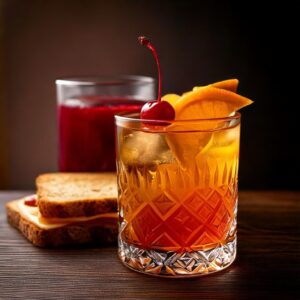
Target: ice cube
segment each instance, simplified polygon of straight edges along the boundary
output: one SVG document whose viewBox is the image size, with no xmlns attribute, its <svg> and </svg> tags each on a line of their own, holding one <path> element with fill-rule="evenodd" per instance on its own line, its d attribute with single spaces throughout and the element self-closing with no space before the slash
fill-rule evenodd
<svg viewBox="0 0 300 300">
<path fill-rule="evenodd" d="M 141 132 L 142 131 L 131 133 L 125 136 L 121 147 L 121 158 L 125 164 L 134 165 L 151 165 L 165 163 L 169 163 L 173 161 L 173 157 L 171 152 L 165 140 L 164 136 L 157 133 Z"/>
</svg>

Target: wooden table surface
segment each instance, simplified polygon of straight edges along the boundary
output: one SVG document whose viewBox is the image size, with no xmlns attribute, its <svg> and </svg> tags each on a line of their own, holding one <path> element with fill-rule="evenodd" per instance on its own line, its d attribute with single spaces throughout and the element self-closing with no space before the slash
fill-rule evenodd
<svg viewBox="0 0 300 300">
<path fill-rule="evenodd" d="M 18 231 L 7 224 L 4 203 L 8 201 L 30 193 L 11 191 L 9 192 L 0 192 L 0 299 L 124 299 L 300 299 L 300 192 L 254 191 L 240 192 L 238 220 L 238 256 L 234 264 L 225 271 L 213 275 L 189 279 L 168 279 L 152 277 L 136 273 L 125 268 L 118 260 L 116 247 L 105 248 L 85 247 L 66 249 L 42 249 L 34 247 L 21 236 Z"/>
</svg>

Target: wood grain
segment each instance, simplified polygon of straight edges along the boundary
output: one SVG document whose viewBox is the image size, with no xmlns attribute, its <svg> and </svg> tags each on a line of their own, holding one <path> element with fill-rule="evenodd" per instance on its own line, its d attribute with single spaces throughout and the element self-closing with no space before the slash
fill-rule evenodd
<svg viewBox="0 0 300 300">
<path fill-rule="evenodd" d="M 152 277 L 139 274 L 126 269 L 117 259 L 117 248 L 98 248 L 88 247 L 52 249 L 40 249 L 33 246 L 29 243 L 14 229 L 7 224 L 4 206 L 5 202 L 29 193 L 30 192 L 0 192 L 0 299 L 133 299 L 300 299 L 300 192 L 270 192 L 246 191 L 240 193 L 238 220 L 238 257 L 236 261 L 229 269 L 217 274 L 194 279 L 165 279 Z"/>
</svg>

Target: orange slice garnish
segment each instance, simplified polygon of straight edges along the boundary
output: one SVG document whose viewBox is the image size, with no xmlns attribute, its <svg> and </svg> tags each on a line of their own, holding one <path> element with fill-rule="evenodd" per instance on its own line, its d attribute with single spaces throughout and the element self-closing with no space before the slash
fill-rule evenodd
<svg viewBox="0 0 300 300">
<path fill-rule="evenodd" d="M 173 107 L 173 105 L 180 97 L 179 95 L 175 94 L 168 94 L 164 96 L 163 95 L 162 100 L 169 102 Z"/>
<path fill-rule="evenodd" d="M 230 79 L 222 81 L 221 81 L 208 85 L 210 86 L 231 91 L 236 93 L 239 82 L 238 79 Z M 161 98 L 164 100 L 168 102 L 172 105 L 175 104 L 176 101 L 180 99 L 181 96 L 177 94 L 167 94 Z M 204 86 L 195 86 L 192 91 L 195 91 L 201 88 L 206 87 Z M 190 91 L 182 94 L 182 96 L 189 93 Z"/>
<path fill-rule="evenodd" d="M 227 80 L 221 81 L 208 85 L 218 88 L 223 89 L 237 93 L 237 88 L 239 83 L 238 79 L 229 79 Z M 194 91 L 198 89 L 204 87 L 202 86 L 196 86 L 193 88 L 193 92 Z"/>
<path fill-rule="evenodd" d="M 166 136 L 166 140 L 170 148 L 176 159 L 183 168 L 194 163 L 194 158 L 207 149 L 208 145 L 212 144 L 213 134 L 213 129 L 224 127 L 224 121 L 215 119 L 221 118 L 225 118 L 240 109 L 252 103 L 251 100 L 236 93 L 238 82 L 235 78 L 215 83 L 211 85 L 200 87 L 195 87 L 192 91 L 184 93 L 182 96 L 172 94 L 166 95 L 163 99 L 171 104 L 175 111 L 175 117 L 176 121 L 193 120 L 206 119 L 203 121 L 199 121 L 183 123 L 177 122 L 169 125 L 167 131 L 174 131 Z M 181 132 L 183 130 L 186 132 Z"/>
<path fill-rule="evenodd" d="M 205 86 L 192 91 L 185 94 L 181 97 L 173 104 L 176 114 L 176 120 L 208 119 L 219 118 L 227 117 L 234 112 L 252 103 L 253 102 L 249 99 L 233 92 L 224 89 L 218 88 L 211 86 Z"/>
<path fill-rule="evenodd" d="M 209 85 L 218 88 L 223 89 L 237 93 L 237 88 L 239 83 L 238 79 L 230 79 L 228 80 L 220 81 Z"/>
</svg>

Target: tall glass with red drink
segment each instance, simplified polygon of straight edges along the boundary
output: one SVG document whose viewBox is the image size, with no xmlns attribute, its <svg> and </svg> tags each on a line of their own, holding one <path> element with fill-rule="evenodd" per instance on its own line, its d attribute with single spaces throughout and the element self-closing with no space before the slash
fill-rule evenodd
<svg viewBox="0 0 300 300">
<path fill-rule="evenodd" d="M 155 83 L 153 78 L 142 76 L 120 76 L 118 77 L 100 77 L 68 78 L 56 80 L 58 107 L 59 156 L 59 170 L 66 172 L 88 172 L 111 171 L 115 171 L 115 152 L 114 129 L 114 115 L 124 112 L 135 112 L 139 111 L 145 102 L 155 98 L 154 91 Z"/>
</svg>

